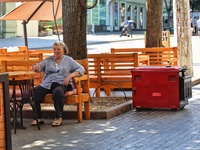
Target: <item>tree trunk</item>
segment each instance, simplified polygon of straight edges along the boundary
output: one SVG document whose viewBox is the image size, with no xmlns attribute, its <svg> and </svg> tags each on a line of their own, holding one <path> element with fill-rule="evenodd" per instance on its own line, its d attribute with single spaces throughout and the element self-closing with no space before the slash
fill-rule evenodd
<svg viewBox="0 0 200 150">
<path fill-rule="evenodd" d="M 74 58 L 75 59 L 83 59 L 87 58 L 86 38 L 86 21 L 87 9 L 86 9 L 81 5 L 79 0 L 64 0 L 62 1 L 63 23 L 63 40 L 66 44 L 69 50 L 68 55 Z"/>
<path fill-rule="evenodd" d="M 147 19 L 146 36 L 146 43 L 145 47 L 162 47 L 162 3 L 163 5 L 162 0 L 147 0 L 146 3 L 147 10 L 146 13 Z"/>
<path fill-rule="evenodd" d="M 176 8 L 177 12 L 176 13 L 176 17 L 175 15 L 177 22 L 177 38 L 178 56 L 178 62 L 179 66 L 187 66 L 188 70 L 188 73 L 193 76 L 192 56 L 192 50 L 191 35 L 190 22 L 189 9 L 190 9 L 189 5 L 189 1 L 185 0 L 176 0 Z"/>
</svg>

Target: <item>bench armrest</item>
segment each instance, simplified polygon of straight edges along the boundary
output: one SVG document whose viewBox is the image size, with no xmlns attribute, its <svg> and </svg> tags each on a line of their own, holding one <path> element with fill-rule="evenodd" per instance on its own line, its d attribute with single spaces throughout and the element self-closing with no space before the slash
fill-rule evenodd
<svg viewBox="0 0 200 150">
<path fill-rule="evenodd" d="M 83 76 L 73 78 L 73 82 L 76 83 L 79 81 L 89 80 L 88 79 L 88 75 L 81 75 Z"/>
</svg>

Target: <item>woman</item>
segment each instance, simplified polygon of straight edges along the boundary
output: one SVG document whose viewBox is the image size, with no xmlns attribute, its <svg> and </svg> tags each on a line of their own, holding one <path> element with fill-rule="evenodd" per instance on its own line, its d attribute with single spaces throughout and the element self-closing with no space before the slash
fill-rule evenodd
<svg viewBox="0 0 200 150">
<path fill-rule="evenodd" d="M 68 91 L 74 90 L 73 89 L 72 78 L 75 77 L 83 75 L 85 71 L 83 66 L 79 64 L 72 58 L 66 55 L 65 55 L 68 51 L 67 47 L 63 42 L 59 41 L 53 44 L 53 49 L 54 55 L 50 56 L 39 63 L 32 66 L 32 69 L 37 72 L 44 72 L 44 77 L 42 82 L 39 86 L 35 87 L 35 93 L 36 105 L 37 109 L 38 121 L 40 124 L 44 124 L 42 117 L 40 102 L 44 97 L 47 93 L 52 93 L 52 98 L 54 102 L 55 114 L 55 119 L 52 124 L 52 126 L 58 126 L 62 124 L 62 115 L 64 104 L 64 94 Z M 32 121 L 31 125 L 37 125 L 36 119 Z"/>
</svg>

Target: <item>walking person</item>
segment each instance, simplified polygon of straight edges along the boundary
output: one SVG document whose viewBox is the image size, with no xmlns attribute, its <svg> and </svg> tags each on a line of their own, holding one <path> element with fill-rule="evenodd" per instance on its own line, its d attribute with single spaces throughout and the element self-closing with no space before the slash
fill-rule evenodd
<svg viewBox="0 0 200 150">
<path fill-rule="evenodd" d="M 62 115 L 64 104 L 65 96 L 64 96 L 67 91 L 72 91 L 74 87 L 73 88 L 72 78 L 75 77 L 81 76 L 83 75 L 85 71 L 84 67 L 77 63 L 73 58 L 66 55 L 68 51 L 68 49 L 64 42 L 58 41 L 53 44 L 53 51 L 54 55 L 50 56 L 43 60 L 39 63 L 33 65 L 32 68 L 35 72 L 44 72 L 44 77 L 42 82 L 39 86 L 35 87 L 35 96 L 38 119 L 38 123 L 42 124 L 44 123 L 42 115 L 40 101 L 44 98 L 46 94 L 51 93 L 52 93 L 52 98 L 54 102 L 55 114 L 55 119 L 52 124 L 52 126 L 58 126 L 62 124 Z M 37 125 L 37 123 L 35 119 L 31 124 L 32 126 Z"/>
<path fill-rule="evenodd" d="M 197 33 L 197 20 L 196 15 L 193 20 L 194 26 L 194 34 L 196 37 Z"/>
<path fill-rule="evenodd" d="M 197 25 L 197 32 L 200 39 L 200 18 L 198 16 Z"/>
<path fill-rule="evenodd" d="M 192 18 L 190 24 L 191 30 L 191 34 L 192 36 L 195 30 L 195 28 Z"/>
<path fill-rule="evenodd" d="M 126 20 L 121 24 L 123 24 L 123 28 L 121 33 L 120 36 L 120 37 L 124 35 L 125 31 L 126 32 L 128 33 L 126 34 L 129 38 L 130 34 L 129 36 L 128 31 L 130 27 L 130 21 L 129 23 L 128 18 L 126 18 Z"/>
</svg>

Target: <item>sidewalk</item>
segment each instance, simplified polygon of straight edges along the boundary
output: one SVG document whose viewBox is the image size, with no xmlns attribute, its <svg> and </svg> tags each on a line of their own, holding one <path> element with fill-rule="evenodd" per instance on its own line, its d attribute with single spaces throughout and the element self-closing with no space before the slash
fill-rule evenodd
<svg viewBox="0 0 200 150">
<path fill-rule="evenodd" d="M 77 119 L 71 120 L 64 119 L 61 127 L 51 127 L 52 119 L 45 119 L 45 124 L 41 126 L 40 132 L 35 126 L 30 126 L 31 119 L 24 119 L 24 125 L 28 128 L 24 130 L 18 129 L 16 134 L 14 134 L 12 129 L 12 140 L 13 150 L 42 150 L 46 149 L 51 150 L 200 150 L 199 134 L 200 130 L 199 123 L 200 125 L 200 102 L 199 93 L 200 85 L 198 85 L 193 87 L 193 98 L 189 99 L 189 104 L 184 109 L 176 111 L 161 109 L 154 109 L 139 111 L 132 110 L 124 114 L 110 119 L 96 120 L 85 120 L 81 123 L 77 123 Z"/>
<path fill-rule="evenodd" d="M 130 36 L 129 38 L 124 36 L 124 37 L 119 38 L 120 32 L 107 32 L 92 34 L 87 34 L 87 43 L 88 45 L 95 44 L 99 44 L 109 42 L 127 41 L 132 40 L 144 39 L 143 33 L 145 32 L 143 31 L 133 31 L 133 34 L 132 39 Z M 54 36 L 36 37 L 28 37 L 28 41 L 29 49 L 50 49 L 53 43 L 58 40 L 58 36 L 56 35 L 52 35 Z M 13 38 L 1 38 L 0 41 L 0 47 L 8 47 L 21 46 L 25 45 L 24 42 L 24 38 L 22 37 L 17 37 Z M 61 34 L 60 39 L 61 40 L 63 40 L 63 36 Z"/>
</svg>

